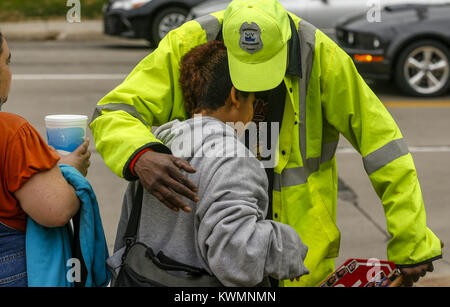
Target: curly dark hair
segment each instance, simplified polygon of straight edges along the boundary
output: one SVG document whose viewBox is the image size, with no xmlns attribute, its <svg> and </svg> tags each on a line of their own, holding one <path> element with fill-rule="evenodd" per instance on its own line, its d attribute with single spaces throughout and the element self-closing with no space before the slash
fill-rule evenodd
<svg viewBox="0 0 450 307">
<path fill-rule="evenodd" d="M 190 116 L 203 110 L 209 111 L 213 111 L 225 105 L 233 85 L 231 79 L 228 66 L 228 61 L 226 48 L 223 42 L 219 41 L 212 41 L 195 47 L 182 57 L 180 67 L 180 77 L 179 81 L 183 94 L 186 112 Z M 246 98 L 251 93 L 240 91 L 236 91 Z"/>
</svg>

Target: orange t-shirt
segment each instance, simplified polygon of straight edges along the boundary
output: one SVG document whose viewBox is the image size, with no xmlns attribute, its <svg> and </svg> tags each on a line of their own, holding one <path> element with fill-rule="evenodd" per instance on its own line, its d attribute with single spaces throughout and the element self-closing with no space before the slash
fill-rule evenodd
<svg viewBox="0 0 450 307">
<path fill-rule="evenodd" d="M 53 151 L 49 147 L 39 134 L 26 120 L 19 116 L 10 113 L 0 112 L 0 172 L 1 176 L 0 181 L 0 222 L 8 226 L 21 231 L 26 231 L 26 215 L 14 195 L 33 175 L 41 171 L 45 171 L 53 168 L 59 159 L 59 156 Z"/>
</svg>

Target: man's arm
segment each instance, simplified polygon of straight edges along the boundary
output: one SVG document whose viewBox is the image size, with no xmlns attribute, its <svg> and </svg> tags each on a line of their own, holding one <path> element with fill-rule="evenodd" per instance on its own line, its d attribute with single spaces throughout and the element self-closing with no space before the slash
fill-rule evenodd
<svg viewBox="0 0 450 307">
<path fill-rule="evenodd" d="M 129 167 L 134 157 L 147 147 L 157 152 L 171 153 L 169 149 L 164 146 L 151 132 L 151 127 L 166 123 L 172 116 L 177 116 L 182 107 L 182 99 L 173 88 L 178 86 L 180 50 L 182 46 L 182 41 L 175 32 L 164 37 L 158 48 L 137 65 L 124 82 L 109 93 L 99 102 L 96 108 L 90 125 L 93 135 L 96 147 L 108 167 L 119 176 L 128 180 L 136 180 Z"/>
<path fill-rule="evenodd" d="M 203 31 L 198 23 L 193 21 L 184 25 L 178 29 L 170 32 L 161 42 L 158 48 L 140 63 L 127 78 L 124 82 L 106 96 L 99 102 L 90 125 L 93 135 L 96 147 L 108 167 L 119 176 L 129 180 L 141 179 L 146 189 L 173 210 L 181 208 L 188 212 L 187 204 L 181 199 L 177 193 L 196 202 L 196 188 L 181 171 L 196 172 L 186 163 L 180 162 L 172 156 L 170 150 L 151 133 L 151 127 L 165 123 L 175 118 L 184 119 L 186 115 L 184 109 L 182 94 L 178 84 L 179 76 L 179 63 L 182 55 L 188 51 L 185 45 L 186 40 L 191 44 L 195 44 L 195 40 L 199 40 L 198 35 L 189 36 Z"/>
<path fill-rule="evenodd" d="M 362 156 L 365 169 L 377 194 L 382 201 L 387 221 L 387 228 L 392 237 L 388 245 L 388 258 L 402 268 L 419 265 L 430 262 L 441 257 L 441 250 L 440 241 L 427 226 L 425 209 L 414 163 L 411 155 L 400 131 L 394 120 L 381 102 L 367 85 L 357 71 L 351 58 L 341 49 L 332 42 L 325 47 L 323 59 L 327 58 L 327 63 L 323 63 L 321 86 L 322 90 L 322 102 L 326 120 L 342 133 Z"/>
</svg>

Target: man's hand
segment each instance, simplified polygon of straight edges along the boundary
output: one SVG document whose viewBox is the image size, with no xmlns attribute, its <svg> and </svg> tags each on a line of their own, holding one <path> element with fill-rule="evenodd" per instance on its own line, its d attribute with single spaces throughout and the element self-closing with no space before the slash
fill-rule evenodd
<svg viewBox="0 0 450 307">
<path fill-rule="evenodd" d="M 59 163 L 64 164 L 70 165 L 76 168 L 82 175 L 86 177 L 90 163 L 90 158 L 91 154 L 88 149 L 89 145 L 89 139 L 86 139 L 75 151 L 68 155 L 61 156 Z"/>
<path fill-rule="evenodd" d="M 402 286 L 408 287 L 412 287 L 414 283 L 418 281 L 420 277 L 424 277 L 425 276 L 427 272 L 433 272 L 434 268 L 433 264 L 431 263 L 426 263 L 428 264 L 424 264 L 413 267 L 400 269 L 402 276 Z"/>
<path fill-rule="evenodd" d="M 400 270 L 402 274 L 402 286 L 408 287 L 412 287 L 413 283 L 417 282 L 420 278 L 425 276 L 427 272 L 433 272 L 434 268 L 433 264 L 431 263 L 426 263 L 428 264 L 424 264 L 413 267 L 400 269 Z M 443 248 L 444 244 L 441 240 L 441 248 Z"/>
<path fill-rule="evenodd" d="M 197 171 L 190 166 L 188 162 L 180 158 L 175 157 L 171 155 L 159 153 L 151 151 L 147 151 L 139 157 L 134 166 L 134 171 L 142 182 L 144 188 L 172 210 L 178 211 L 180 208 L 186 212 L 190 212 L 191 208 L 175 194 L 177 193 L 190 199 L 195 202 L 199 201 L 196 193 L 198 189 L 195 185 L 184 176 L 180 170 L 183 170 L 189 173 L 194 173 Z"/>
</svg>

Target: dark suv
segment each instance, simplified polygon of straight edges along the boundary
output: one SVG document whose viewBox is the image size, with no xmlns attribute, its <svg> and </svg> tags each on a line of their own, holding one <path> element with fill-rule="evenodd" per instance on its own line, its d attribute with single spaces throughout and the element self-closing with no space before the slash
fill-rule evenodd
<svg viewBox="0 0 450 307">
<path fill-rule="evenodd" d="M 104 17 L 104 34 L 119 36 L 129 38 L 141 38 L 146 39 L 151 42 L 155 48 L 160 41 L 169 31 L 182 25 L 191 8 L 206 0 L 111 0 L 105 4 L 103 9 Z"/>
</svg>

